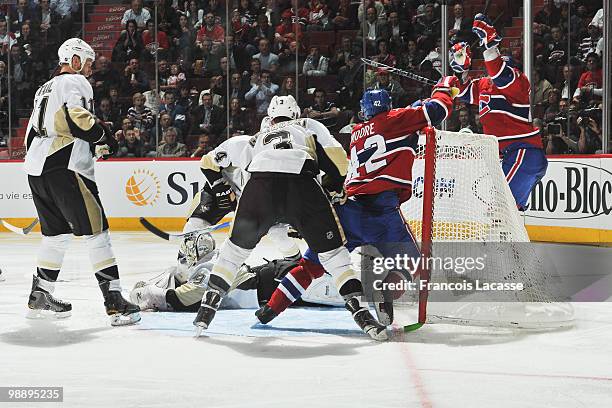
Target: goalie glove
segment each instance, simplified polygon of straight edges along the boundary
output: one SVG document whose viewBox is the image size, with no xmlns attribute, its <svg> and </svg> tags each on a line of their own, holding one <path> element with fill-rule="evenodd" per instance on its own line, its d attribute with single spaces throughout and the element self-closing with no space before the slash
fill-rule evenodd
<svg viewBox="0 0 612 408">
<path fill-rule="evenodd" d="M 502 41 L 502 37 L 499 35 L 489 19 L 484 15 L 484 14 L 480 13 L 475 16 L 473 24 L 472 30 L 479 38 L 481 46 L 488 50 L 498 45 Z"/>
<path fill-rule="evenodd" d="M 433 87 L 432 93 L 432 97 L 438 92 L 442 92 L 448 94 L 453 99 L 459 94 L 460 90 L 460 83 L 459 79 L 455 76 L 447 76 L 440 79 L 438 83 Z"/>
<path fill-rule="evenodd" d="M 235 198 L 235 194 L 229 185 L 221 179 L 216 181 L 214 185 L 211 188 L 212 195 L 215 197 L 215 201 L 219 209 L 224 210 L 231 211 L 233 210 L 232 205 Z"/>
</svg>

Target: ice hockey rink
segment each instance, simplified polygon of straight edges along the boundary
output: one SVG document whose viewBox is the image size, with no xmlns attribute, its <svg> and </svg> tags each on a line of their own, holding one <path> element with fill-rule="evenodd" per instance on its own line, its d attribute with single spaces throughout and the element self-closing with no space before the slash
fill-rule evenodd
<svg viewBox="0 0 612 408">
<path fill-rule="evenodd" d="M 362 335 L 344 309 L 290 309 L 267 327 L 256 325 L 254 310 L 220 311 L 206 336 L 193 338 L 192 314 L 142 312 L 142 323 L 132 327 L 110 327 L 95 280 L 90 269 L 85 243 L 75 238 L 68 250 L 56 295 L 73 303 L 73 315 L 69 320 L 49 322 L 24 319 L 40 235 L 36 232 L 24 237 L 8 233 L 0 233 L 0 263 L 5 281 L 0 282 L 0 386 L 64 386 L 64 403 L 48 403 L 43 406 L 80 407 L 410 407 L 609 407 L 612 401 L 612 309 L 609 302 L 574 303 L 576 319 L 574 328 L 548 332 L 441 325 L 427 325 L 414 333 L 393 332 L 392 342 L 377 343 Z M 125 294 L 139 280 L 144 280 L 174 263 L 176 247 L 144 232 L 112 234 Z M 275 250 L 265 240 L 248 261 L 252 263 L 276 256 Z M 609 249 L 587 248 L 594 256 L 609 255 Z M 552 247 L 561 257 L 568 246 Z M 14 406 L 9 403 L 0 403 L 0 407 Z M 18 407 L 39 405 L 19 403 Z"/>
</svg>

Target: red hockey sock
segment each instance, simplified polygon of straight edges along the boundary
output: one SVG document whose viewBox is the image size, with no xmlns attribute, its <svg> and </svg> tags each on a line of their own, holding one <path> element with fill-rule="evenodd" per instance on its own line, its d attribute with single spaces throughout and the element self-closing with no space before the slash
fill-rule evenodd
<svg viewBox="0 0 612 408">
<path fill-rule="evenodd" d="M 322 276 L 324 272 L 323 268 L 319 265 L 311 262 L 302 258 L 299 262 L 297 266 L 292 269 L 283 279 L 268 301 L 268 306 L 277 314 L 281 313 L 294 302 L 300 298 L 309 286 L 313 279 Z"/>
</svg>

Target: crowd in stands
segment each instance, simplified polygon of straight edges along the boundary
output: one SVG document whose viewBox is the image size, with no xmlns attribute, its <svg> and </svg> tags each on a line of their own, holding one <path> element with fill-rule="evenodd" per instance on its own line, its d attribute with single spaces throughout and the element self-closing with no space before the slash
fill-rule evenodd
<svg viewBox="0 0 612 408">
<path fill-rule="evenodd" d="M 110 58 L 98 56 L 91 82 L 94 89 L 97 115 L 112 127 L 121 145 L 117 157 L 169 157 L 202 156 L 230 136 L 256 133 L 273 95 L 296 95 L 305 117 L 319 119 L 336 135 L 351 121 L 358 121 L 359 99 L 365 87 L 388 89 L 396 107 L 430 96 L 431 87 L 378 69 L 367 68 L 360 62 L 365 53 L 368 58 L 436 80 L 441 77 L 440 42 L 440 0 L 367 0 L 363 3 L 346 0 L 300 0 L 296 11 L 292 0 L 232 0 L 228 17 L 223 0 L 157 0 L 157 17 L 151 1 L 133 0 L 121 19 L 123 30 L 114 45 Z M 603 21 L 601 0 L 546 0 L 543 10 L 536 10 L 534 29 L 536 77 L 532 86 L 536 107 L 534 115 L 543 131 L 548 153 L 592 153 L 601 149 L 601 110 L 596 109 L 601 100 L 602 76 L 601 65 Z M 60 43 L 79 29 L 78 0 L 18 0 L 15 6 L 0 6 L 5 18 L 0 20 L 0 111 L 7 111 L 7 88 L 9 83 L 15 109 L 30 110 L 34 92 L 56 67 L 55 51 Z M 461 1 L 451 2 L 448 32 L 452 42 L 463 41 L 475 44 L 475 36 L 471 33 L 472 19 Z M 449 129 L 481 132 L 476 107 L 458 105 L 449 123 Z M 513 13 L 509 11 L 496 22 L 501 32 Z M 313 40 L 325 32 L 334 33 L 332 43 Z M 520 61 L 520 47 L 501 50 Z M 11 73 L 7 68 L 7 59 L 11 58 Z"/>
</svg>

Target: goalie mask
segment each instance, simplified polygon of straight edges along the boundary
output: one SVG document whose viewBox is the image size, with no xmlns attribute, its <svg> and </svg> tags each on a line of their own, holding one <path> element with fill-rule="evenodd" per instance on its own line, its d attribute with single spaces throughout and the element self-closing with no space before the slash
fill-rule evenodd
<svg viewBox="0 0 612 408">
<path fill-rule="evenodd" d="M 209 254 L 215 249 L 215 243 L 214 239 L 210 233 L 193 231 L 194 233 L 186 235 L 180 245 L 180 252 L 183 256 L 182 262 L 189 268 L 196 264 L 196 263 Z"/>
<path fill-rule="evenodd" d="M 469 44 L 465 42 L 461 42 L 453 45 L 449 51 L 449 60 L 452 70 L 456 73 L 460 74 L 469 70 L 471 66 L 471 52 Z"/>
</svg>

